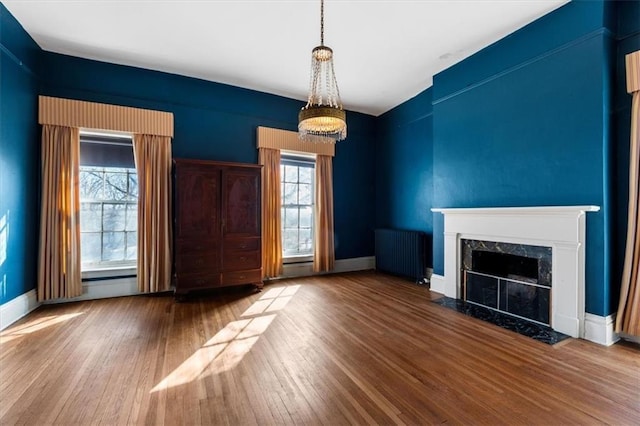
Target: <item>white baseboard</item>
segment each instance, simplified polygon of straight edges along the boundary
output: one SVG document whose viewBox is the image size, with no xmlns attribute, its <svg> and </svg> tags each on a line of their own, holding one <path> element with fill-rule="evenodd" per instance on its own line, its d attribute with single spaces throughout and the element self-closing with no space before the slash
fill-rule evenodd
<svg viewBox="0 0 640 426">
<path fill-rule="evenodd" d="M 36 290 L 33 289 L 5 303 L 0 306 L 0 330 L 4 329 L 29 313 L 35 309 L 41 304 L 37 302 L 37 297 Z"/>
<path fill-rule="evenodd" d="M 615 314 L 604 317 L 588 313 L 585 313 L 584 326 L 584 339 L 601 345 L 610 346 L 619 340 L 619 336 L 614 331 Z"/>
<path fill-rule="evenodd" d="M 433 273 L 431 274 L 430 283 L 430 291 L 439 293 L 444 294 L 445 292 L 445 278 L 444 276 Z"/>
<path fill-rule="evenodd" d="M 129 296 L 142 294 L 137 290 L 137 277 L 128 277 L 126 278 L 117 278 L 105 280 L 83 282 L 83 294 L 79 297 L 52 300 L 44 302 L 48 304 L 65 303 L 69 302 L 90 300 L 115 297 Z"/>
<path fill-rule="evenodd" d="M 367 257 L 362 257 L 336 260 L 334 268 L 330 273 L 339 273 L 375 269 L 375 256 L 369 256 Z M 283 265 L 283 274 L 280 278 L 287 278 L 307 276 L 321 275 L 313 272 L 313 266 L 312 262 L 305 262 L 303 263 L 295 263 Z"/>
</svg>

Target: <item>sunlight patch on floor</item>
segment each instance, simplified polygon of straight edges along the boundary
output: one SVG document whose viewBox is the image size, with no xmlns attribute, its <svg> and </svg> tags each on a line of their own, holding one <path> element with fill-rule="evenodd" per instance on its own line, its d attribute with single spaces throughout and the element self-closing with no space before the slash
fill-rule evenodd
<svg viewBox="0 0 640 426">
<path fill-rule="evenodd" d="M 299 285 L 270 288 L 242 314 L 240 319 L 229 323 L 152 389 L 151 393 L 186 384 L 198 379 L 228 371 L 236 367 L 251 350 L 260 337 L 268 328 L 275 318 L 277 312 L 285 308 L 300 287 Z"/>
<path fill-rule="evenodd" d="M 23 336 L 27 335 L 71 319 L 83 314 L 83 312 L 43 317 L 36 320 L 30 321 L 25 324 L 15 327 L 13 327 L 0 333 L 0 344 L 2 344 Z"/>
</svg>

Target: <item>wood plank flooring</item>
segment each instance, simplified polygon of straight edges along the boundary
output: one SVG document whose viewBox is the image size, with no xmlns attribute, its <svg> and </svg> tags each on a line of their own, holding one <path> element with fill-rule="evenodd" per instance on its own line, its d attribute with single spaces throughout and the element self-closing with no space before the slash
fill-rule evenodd
<svg viewBox="0 0 640 426">
<path fill-rule="evenodd" d="M 0 334 L 0 424 L 40 425 L 131 424 L 162 425 L 229 424 L 234 425 L 306 424 L 315 425 L 368 424 L 605 424 L 625 425 L 640 424 L 640 347 L 621 343 L 607 348 L 574 338 L 552 347 L 431 303 L 430 291 L 397 278 L 372 272 L 273 281 L 259 294 L 247 289 L 232 289 L 176 304 L 170 295 L 132 297 L 44 306 Z"/>
</svg>

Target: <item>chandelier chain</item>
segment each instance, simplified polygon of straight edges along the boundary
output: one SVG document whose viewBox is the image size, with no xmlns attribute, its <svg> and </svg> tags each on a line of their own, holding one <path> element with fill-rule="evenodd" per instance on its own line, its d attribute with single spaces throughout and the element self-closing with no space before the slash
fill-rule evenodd
<svg viewBox="0 0 640 426">
<path fill-rule="evenodd" d="M 321 0 L 321 29 L 321 46 L 324 46 L 324 0 Z"/>
</svg>

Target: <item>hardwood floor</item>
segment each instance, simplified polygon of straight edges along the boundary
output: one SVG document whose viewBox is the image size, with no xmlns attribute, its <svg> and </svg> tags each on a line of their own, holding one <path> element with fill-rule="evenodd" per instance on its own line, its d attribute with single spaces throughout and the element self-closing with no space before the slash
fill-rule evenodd
<svg viewBox="0 0 640 426">
<path fill-rule="evenodd" d="M 369 272 L 330 276 L 284 280 L 267 284 L 262 293 L 252 293 L 250 289 L 236 289 L 176 304 L 170 295 L 132 297 L 44 306 L 0 334 L 0 424 L 107 424 L 111 425 L 252 424 L 528 424 L 640 424 L 640 349 L 636 345 L 618 344 L 607 348 L 574 338 L 552 347 L 431 303 L 430 291 L 397 278 Z"/>
</svg>

